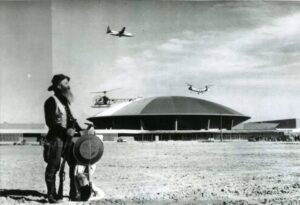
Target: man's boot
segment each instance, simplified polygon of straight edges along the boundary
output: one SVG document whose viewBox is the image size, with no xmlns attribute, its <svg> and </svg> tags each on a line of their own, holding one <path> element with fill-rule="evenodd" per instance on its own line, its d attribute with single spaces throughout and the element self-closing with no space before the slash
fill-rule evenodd
<svg viewBox="0 0 300 205">
<path fill-rule="evenodd" d="M 48 194 L 48 202 L 51 204 L 58 203 L 54 196 L 55 195 L 50 194 L 49 196 Z"/>
<path fill-rule="evenodd" d="M 69 169 L 70 185 L 70 190 L 69 195 L 70 201 L 79 201 L 80 199 L 80 198 L 77 188 L 75 184 L 75 165 L 74 161 L 73 163 L 68 162 L 69 164 Z"/>
<path fill-rule="evenodd" d="M 77 190 L 76 187 L 71 185 L 70 188 L 69 197 L 71 202 L 72 201 L 79 201 L 80 199 L 80 195 L 79 195 Z"/>
<path fill-rule="evenodd" d="M 56 194 L 55 183 L 51 182 L 46 182 L 48 191 L 48 202 L 51 203 L 57 203 L 56 196 Z"/>
</svg>

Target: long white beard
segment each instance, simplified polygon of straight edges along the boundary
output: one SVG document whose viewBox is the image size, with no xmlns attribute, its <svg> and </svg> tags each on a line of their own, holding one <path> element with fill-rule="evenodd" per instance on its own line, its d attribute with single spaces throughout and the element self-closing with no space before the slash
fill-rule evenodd
<svg viewBox="0 0 300 205">
<path fill-rule="evenodd" d="M 61 90 L 62 94 L 68 101 L 70 103 L 74 101 L 74 97 L 73 94 L 69 88 L 64 88 L 64 86 Z"/>
</svg>

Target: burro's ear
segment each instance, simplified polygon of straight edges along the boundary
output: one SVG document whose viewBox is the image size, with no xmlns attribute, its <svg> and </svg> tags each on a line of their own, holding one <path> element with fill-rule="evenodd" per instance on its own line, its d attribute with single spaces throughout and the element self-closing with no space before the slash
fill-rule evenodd
<svg viewBox="0 0 300 205">
<path fill-rule="evenodd" d="M 93 122 L 87 121 L 89 122 L 85 122 L 85 123 L 87 126 L 87 130 L 88 130 L 92 128 L 94 128 L 94 126 Z"/>
<path fill-rule="evenodd" d="M 103 135 L 99 134 L 95 134 L 97 133 L 94 134 L 103 142 L 103 137 L 104 139 Z"/>
</svg>

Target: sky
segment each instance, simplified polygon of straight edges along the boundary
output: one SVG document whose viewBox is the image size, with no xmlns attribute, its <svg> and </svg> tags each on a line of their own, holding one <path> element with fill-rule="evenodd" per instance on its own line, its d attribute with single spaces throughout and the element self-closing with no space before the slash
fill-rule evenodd
<svg viewBox="0 0 300 205">
<path fill-rule="evenodd" d="M 81 121 L 101 111 L 90 107 L 93 101 L 93 95 L 89 92 L 121 88 L 108 94 L 111 98 L 130 98 L 139 96 L 146 97 L 169 95 L 196 97 L 222 104 L 251 117 L 251 121 L 290 118 L 300 118 L 299 76 L 300 54 L 300 2 L 234 1 L 207 1 L 203 2 L 185 1 L 128 1 L 122 0 L 80 1 L 46 1 L 8 2 L 0 2 L 0 41 L 4 48 L 1 52 L 0 62 L 1 70 L 1 82 L 0 122 L 40 122 L 44 120 L 43 111 L 43 103 L 50 94 L 47 90 L 53 74 L 63 73 L 71 77 L 70 83 L 75 97 L 72 107 L 75 115 Z M 114 30 L 119 30 L 125 25 L 127 31 L 134 34 L 134 38 L 119 38 L 105 34 L 108 25 Z M 213 85 L 207 94 L 199 95 L 188 92 L 186 83 L 192 84 L 196 87 L 202 87 L 209 83 Z"/>
<path fill-rule="evenodd" d="M 36 123 L 44 122 L 43 111 L 43 102 L 47 97 L 46 86 L 48 86 L 51 79 L 52 75 L 51 27 L 51 2 L 43 1 L 45 2 L 6 2 L 0 1 L 0 46 L 1 44 L 0 54 L 0 122 L 25 123 L 37 122 Z"/>
</svg>

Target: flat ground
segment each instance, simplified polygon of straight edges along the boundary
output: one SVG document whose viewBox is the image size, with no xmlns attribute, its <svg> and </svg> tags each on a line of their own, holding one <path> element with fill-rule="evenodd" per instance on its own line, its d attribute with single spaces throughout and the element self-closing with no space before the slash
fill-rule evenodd
<svg viewBox="0 0 300 205">
<path fill-rule="evenodd" d="M 296 143 L 262 142 L 217 142 L 213 143 L 189 142 L 174 142 L 129 142 L 123 143 L 105 142 L 105 149 L 103 157 L 97 164 L 97 169 L 93 177 L 94 182 L 107 194 L 101 201 L 71 203 L 67 201 L 65 204 L 159 204 L 167 205 L 178 204 L 300 204 L 300 144 Z M 47 193 L 44 181 L 44 174 L 45 164 L 42 158 L 42 146 L 0 146 L 0 204 L 38 204 L 46 202 L 42 194 Z M 68 193 L 68 178 L 65 185 L 65 193 Z"/>
</svg>

